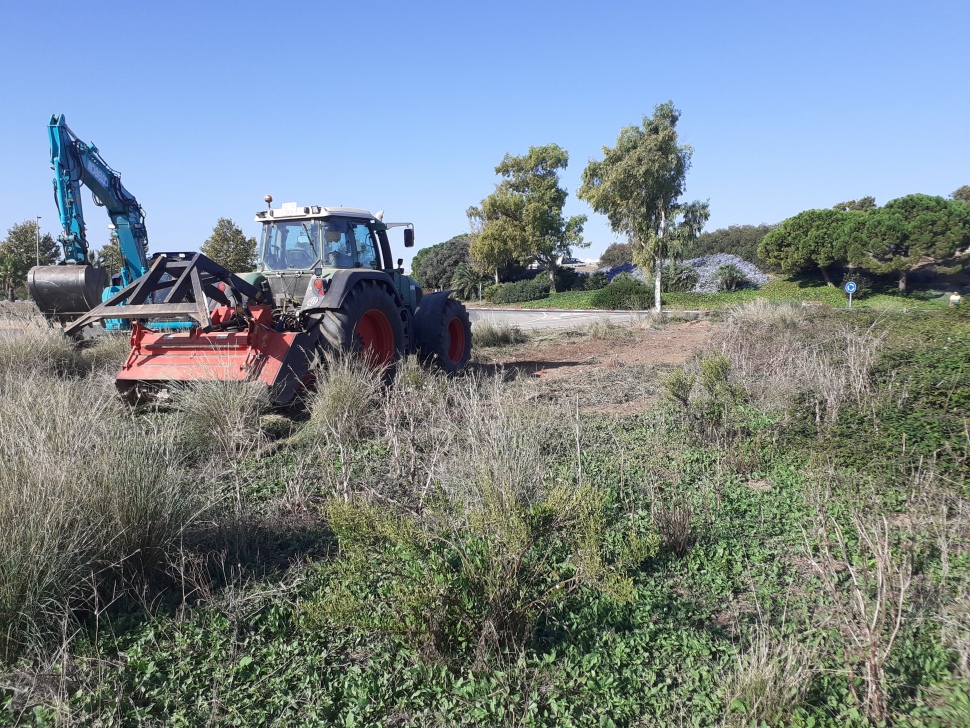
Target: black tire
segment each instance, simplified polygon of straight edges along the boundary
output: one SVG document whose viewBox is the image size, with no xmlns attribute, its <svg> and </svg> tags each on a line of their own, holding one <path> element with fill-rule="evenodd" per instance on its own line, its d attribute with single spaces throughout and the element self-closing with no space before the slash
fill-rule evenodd
<svg viewBox="0 0 970 728">
<path fill-rule="evenodd" d="M 469 315 L 462 303 L 452 298 L 445 302 L 437 329 L 421 347 L 422 358 L 432 362 L 446 372 L 454 372 L 464 367 L 470 361 L 472 346 L 472 335 Z"/>
<path fill-rule="evenodd" d="M 341 308 L 322 312 L 319 321 L 320 332 L 327 345 L 338 351 L 350 351 L 363 354 L 370 350 L 371 363 L 377 367 L 386 367 L 385 374 L 389 377 L 393 376 L 396 361 L 404 351 L 405 337 L 402 312 L 394 296 L 383 286 L 372 280 L 365 280 L 357 284 L 347 295 Z"/>
</svg>

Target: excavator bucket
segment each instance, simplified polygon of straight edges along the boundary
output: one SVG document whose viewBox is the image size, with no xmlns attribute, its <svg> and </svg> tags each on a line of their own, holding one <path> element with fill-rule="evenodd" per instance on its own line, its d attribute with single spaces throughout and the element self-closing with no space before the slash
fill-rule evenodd
<svg viewBox="0 0 970 728">
<path fill-rule="evenodd" d="M 104 268 L 88 265 L 63 264 L 48 266 L 36 266 L 30 269 L 27 276 L 27 286 L 31 296 L 44 316 L 50 319 L 65 323 L 72 321 L 101 303 L 103 292 L 107 285 L 108 274 Z"/>
</svg>

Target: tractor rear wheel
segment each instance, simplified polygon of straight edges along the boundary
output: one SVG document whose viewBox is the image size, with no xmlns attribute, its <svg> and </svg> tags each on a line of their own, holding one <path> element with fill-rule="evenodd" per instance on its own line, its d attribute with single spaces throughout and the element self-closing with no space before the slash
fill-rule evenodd
<svg viewBox="0 0 970 728">
<path fill-rule="evenodd" d="M 447 372 L 454 372 L 464 367 L 470 359 L 472 346 L 472 335 L 469 315 L 464 306 L 457 300 L 450 299 L 445 302 L 436 336 L 432 334 L 429 341 L 422 346 L 422 353 L 425 358 L 430 358 L 438 367 Z"/>
<path fill-rule="evenodd" d="M 320 320 L 320 330 L 327 343 L 336 350 L 356 352 L 365 358 L 372 367 L 384 370 L 386 376 L 393 376 L 395 365 L 405 346 L 402 312 L 395 298 L 385 287 L 374 281 L 368 280 L 360 283 L 351 290 L 340 309 L 325 311 Z"/>
</svg>

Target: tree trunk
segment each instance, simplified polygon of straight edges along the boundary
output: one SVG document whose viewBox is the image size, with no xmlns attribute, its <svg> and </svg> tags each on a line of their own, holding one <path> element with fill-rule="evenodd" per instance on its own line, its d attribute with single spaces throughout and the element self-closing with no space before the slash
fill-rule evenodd
<svg viewBox="0 0 970 728">
<path fill-rule="evenodd" d="M 902 269 L 899 273 L 899 277 L 898 288 L 900 293 L 906 293 L 907 276 L 907 271 Z"/>
<path fill-rule="evenodd" d="M 500 283 L 499 276 L 499 270 L 497 266 L 496 266 L 494 275 L 495 281 L 496 286 Z"/>
<path fill-rule="evenodd" d="M 557 292 L 555 280 L 555 270 L 554 266 L 550 266 L 548 270 L 550 281 L 550 290 L 553 294 Z"/>
<path fill-rule="evenodd" d="M 663 247 L 666 225 L 666 214 L 664 209 L 660 209 L 661 217 L 656 251 L 654 256 L 655 288 L 655 309 L 658 314 L 662 311 L 661 290 L 661 282 L 663 255 Z"/>
<path fill-rule="evenodd" d="M 831 287 L 836 287 L 832 280 L 829 272 L 825 266 L 819 266 L 823 277 L 827 285 Z"/>
</svg>

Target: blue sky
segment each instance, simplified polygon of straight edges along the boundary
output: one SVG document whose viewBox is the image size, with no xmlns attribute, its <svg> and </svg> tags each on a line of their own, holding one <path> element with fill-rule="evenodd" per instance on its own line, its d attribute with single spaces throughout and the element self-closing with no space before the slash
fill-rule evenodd
<svg viewBox="0 0 970 728">
<path fill-rule="evenodd" d="M 606 221 L 573 196 L 587 160 L 668 98 L 681 110 L 680 138 L 696 148 L 685 199 L 710 199 L 709 230 L 734 224 L 777 222 L 802 210 L 872 194 L 879 204 L 912 192 L 946 195 L 970 180 L 970 96 L 966 84 L 966 32 L 970 25 L 970 3 L 962 2 L 572 2 L 187 2 L 7 3 L 0 26 L 0 235 L 13 224 L 41 215 L 42 231 L 58 233 L 45 126 L 52 113 L 62 113 L 78 136 L 95 143 L 145 209 L 152 250 L 197 250 L 220 216 L 231 217 L 250 235 L 259 232 L 253 217 L 268 192 L 278 201 L 386 209 L 386 219 L 414 221 L 419 249 L 468 230 L 465 210 L 493 190 L 495 166 L 507 152 L 524 154 L 530 146 L 556 142 L 569 151 L 571 162 L 562 179 L 570 193 L 567 214 L 590 214 L 585 236 L 593 245 L 579 256 L 594 257 L 616 239 Z M 84 198 L 88 237 L 95 249 L 108 240 L 107 216 Z"/>
</svg>

